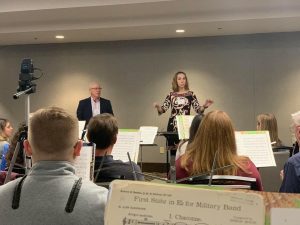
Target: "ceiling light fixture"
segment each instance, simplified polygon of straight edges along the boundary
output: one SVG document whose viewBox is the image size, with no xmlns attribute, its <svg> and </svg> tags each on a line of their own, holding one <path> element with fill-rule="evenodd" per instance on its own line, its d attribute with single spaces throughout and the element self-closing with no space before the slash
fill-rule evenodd
<svg viewBox="0 0 300 225">
<path fill-rule="evenodd" d="M 64 39 L 64 36 L 62 35 L 56 35 L 55 38 L 58 39 Z"/>
<path fill-rule="evenodd" d="M 176 33 L 184 33 L 186 31 L 182 29 L 178 29 L 177 28 Z"/>
</svg>

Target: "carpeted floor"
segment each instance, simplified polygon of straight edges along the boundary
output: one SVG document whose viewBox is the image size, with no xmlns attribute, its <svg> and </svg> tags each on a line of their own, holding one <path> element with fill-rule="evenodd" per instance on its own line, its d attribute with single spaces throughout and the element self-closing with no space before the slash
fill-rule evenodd
<svg viewBox="0 0 300 225">
<path fill-rule="evenodd" d="M 160 178 L 165 179 L 167 178 L 167 174 L 166 173 L 152 172 L 144 172 L 145 176 L 145 180 L 147 181 L 151 181 L 158 178 L 158 179 Z M 148 175 L 150 176 L 147 176 Z"/>
</svg>

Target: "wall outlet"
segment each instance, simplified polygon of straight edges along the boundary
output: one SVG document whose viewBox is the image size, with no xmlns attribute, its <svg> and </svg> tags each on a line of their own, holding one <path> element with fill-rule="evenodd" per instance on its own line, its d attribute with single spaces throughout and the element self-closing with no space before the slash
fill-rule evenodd
<svg viewBox="0 0 300 225">
<path fill-rule="evenodd" d="M 164 147 L 160 147 L 160 154 L 164 154 L 165 152 L 165 148 Z"/>
</svg>

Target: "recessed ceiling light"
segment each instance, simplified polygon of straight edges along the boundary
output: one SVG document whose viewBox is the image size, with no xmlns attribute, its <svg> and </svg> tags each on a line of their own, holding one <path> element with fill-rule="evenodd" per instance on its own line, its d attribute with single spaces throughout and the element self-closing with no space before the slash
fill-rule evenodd
<svg viewBox="0 0 300 225">
<path fill-rule="evenodd" d="M 64 36 L 62 35 L 56 35 L 56 37 L 55 35 L 56 39 L 64 39 Z"/>
<path fill-rule="evenodd" d="M 177 28 L 176 33 L 184 33 L 186 31 L 182 29 L 178 29 Z"/>
</svg>

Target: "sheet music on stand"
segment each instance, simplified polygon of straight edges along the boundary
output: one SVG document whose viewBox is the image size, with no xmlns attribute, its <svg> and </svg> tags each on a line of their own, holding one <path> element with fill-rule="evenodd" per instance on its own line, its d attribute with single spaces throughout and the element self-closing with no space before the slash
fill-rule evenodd
<svg viewBox="0 0 300 225">
<path fill-rule="evenodd" d="M 149 145 L 154 144 L 154 140 L 157 134 L 158 128 L 159 127 L 149 126 L 141 126 L 140 129 L 140 135 L 141 137 L 140 144 L 147 145 Z"/>
<path fill-rule="evenodd" d="M 75 158 L 74 164 L 75 170 L 75 174 L 83 179 L 92 181 L 93 179 L 94 174 L 94 170 L 95 150 L 95 145 L 88 143 L 84 143 L 84 144 L 81 150 L 80 155 Z"/>
<path fill-rule="evenodd" d="M 117 141 L 113 148 L 112 153 L 114 160 L 120 160 L 124 162 L 128 162 L 128 158 L 127 153 L 128 151 L 133 162 L 137 163 L 138 159 L 139 150 L 140 138 L 140 131 L 137 129 L 119 129 L 118 135 L 117 137 Z"/>
<path fill-rule="evenodd" d="M 189 131 L 193 118 L 194 120 L 194 115 L 177 115 L 176 118 L 178 131 L 178 135 L 180 140 L 185 139 L 189 139 Z"/>
<path fill-rule="evenodd" d="M 276 164 L 271 144 L 269 133 L 269 131 L 236 131 L 235 134 L 238 155 L 241 155 L 248 156 L 255 165 L 257 167 L 267 167 L 276 166 Z"/>
</svg>

